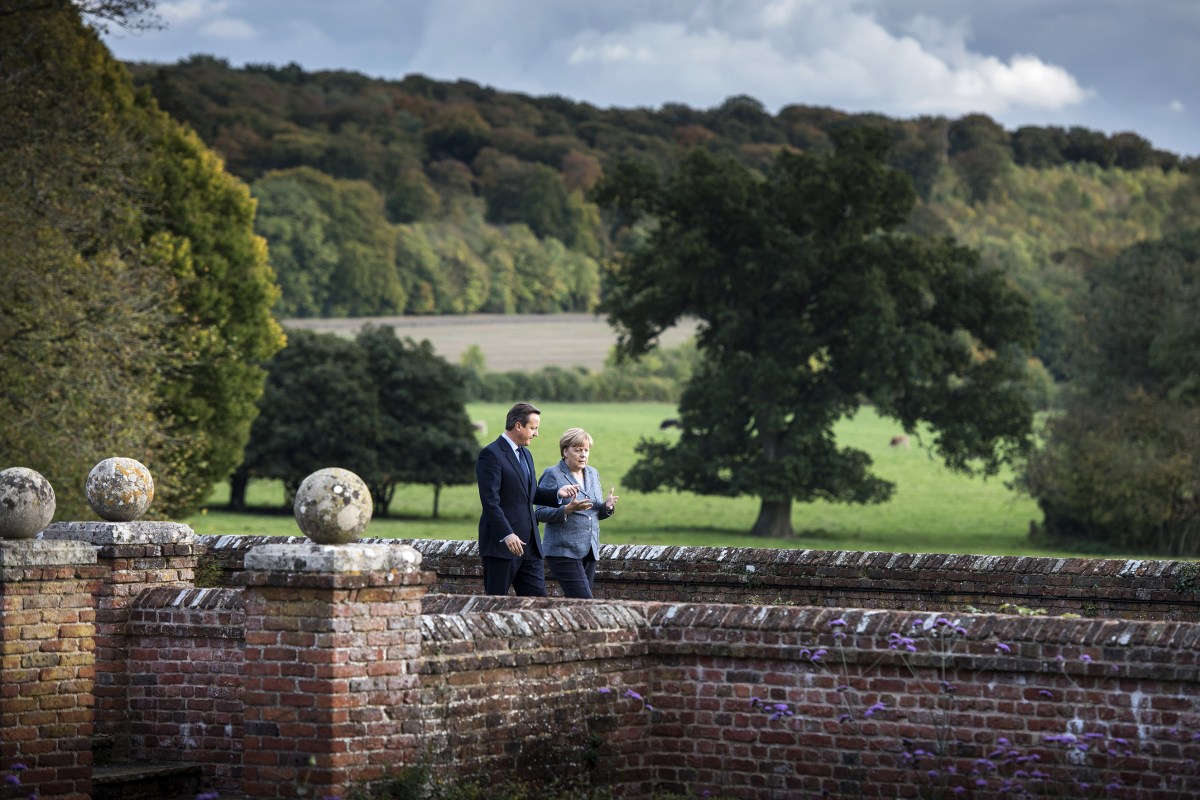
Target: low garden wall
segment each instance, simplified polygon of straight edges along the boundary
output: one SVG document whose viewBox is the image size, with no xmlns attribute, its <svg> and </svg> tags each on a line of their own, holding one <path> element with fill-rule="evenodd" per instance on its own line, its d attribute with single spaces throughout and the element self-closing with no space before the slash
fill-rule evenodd
<svg viewBox="0 0 1200 800">
<path fill-rule="evenodd" d="M 597 599 L 678 602 L 704 602 L 932 610 L 1013 611 L 1013 607 L 1052 615 L 1075 614 L 1090 618 L 1157 619 L 1200 622 L 1200 563 L 1183 561 L 926 554 L 844 551 L 603 545 L 597 571 L 595 592 Z M 437 579 L 431 591 L 454 594 L 482 593 L 481 566 L 475 541 L 363 539 L 373 543 L 409 544 L 422 554 L 424 568 L 436 573 Z M 304 537 L 227 536 L 210 541 L 206 558 L 219 583 L 234 580 L 246 550 L 269 542 L 304 542 Z M 556 582 L 547 580 L 551 594 L 559 592 Z"/>
<path fill-rule="evenodd" d="M 223 795 L 257 797 L 344 796 L 356 785 L 395 776 L 419 764 L 444 779 L 608 787 L 617 796 L 679 795 L 740 798 L 1060 795 L 1158 798 L 1200 796 L 1200 633 L 1187 564 L 1077 559 L 985 559 L 977 557 L 668 548 L 605 548 L 596 601 L 481 596 L 472 543 L 370 541 L 360 545 L 314 546 L 301 539 L 242 537 L 190 541 L 100 543 L 84 552 L 64 542 L 0 542 L 4 656 L 0 758 L 31 760 L 28 782 L 47 797 L 89 797 L 87 746 L 97 687 L 111 694 L 105 725 L 127 736 L 131 759 L 200 763 L 208 786 Z M 128 597 L 110 605 L 103 630 L 78 606 L 88 598 Z M 1050 611 L 1040 616 L 988 613 L 1004 601 Z M 193 567 L 209 579 L 219 570 L 224 586 L 199 589 L 184 579 Z M 92 682 L 89 659 L 103 650 L 108 674 Z M 1095 618 L 1054 616 L 1095 602 Z M 70 606 L 58 612 L 46 592 L 58 593 Z"/>
</svg>

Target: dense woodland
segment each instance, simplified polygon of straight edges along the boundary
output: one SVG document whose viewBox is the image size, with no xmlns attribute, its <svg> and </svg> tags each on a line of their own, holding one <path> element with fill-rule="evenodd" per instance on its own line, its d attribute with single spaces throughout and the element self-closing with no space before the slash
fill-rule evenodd
<svg viewBox="0 0 1200 800">
<path fill-rule="evenodd" d="M 394 82 L 347 72 L 307 72 L 294 65 L 233 68 L 219 59 L 197 56 L 175 65 L 131 65 L 135 82 L 151 90 L 162 109 L 195 129 L 258 198 L 257 230 L 268 240 L 282 295 L 275 311 L 279 317 L 591 310 L 599 301 L 603 262 L 624 247 L 631 231 L 593 202 L 592 189 L 622 161 L 637 161 L 667 175 L 692 148 L 731 157 L 760 172 L 782 151 L 828 153 L 839 128 L 867 125 L 885 129 L 893 140 L 887 162 L 911 176 L 919 198 L 907 228 L 919 234 L 950 234 L 1004 270 L 1035 304 L 1039 333 L 1035 353 L 1057 380 L 1064 377 L 1073 296 L 1084 291 L 1090 266 L 1133 244 L 1187 228 L 1200 219 L 1200 161 L 1157 150 L 1134 132 L 1109 135 L 1083 128 L 1026 127 L 1009 132 L 985 115 L 901 120 L 796 104 L 770 115 L 753 97 L 731 97 L 716 108 L 604 109 L 558 97 L 531 97 L 465 82 L 438 82 L 416 74 Z"/>
</svg>

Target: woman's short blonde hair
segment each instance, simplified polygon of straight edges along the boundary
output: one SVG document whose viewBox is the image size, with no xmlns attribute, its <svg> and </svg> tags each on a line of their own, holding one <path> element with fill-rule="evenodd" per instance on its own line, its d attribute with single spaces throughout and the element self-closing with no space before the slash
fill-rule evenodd
<svg viewBox="0 0 1200 800">
<path fill-rule="evenodd" d="M 585 443 L 589 450 L 593 444 L 593 439 L 586 431 L 580 428 L 568 428 L 559 438 L 560 454 L 562 454 L 569 448 Z"/>
</svg>

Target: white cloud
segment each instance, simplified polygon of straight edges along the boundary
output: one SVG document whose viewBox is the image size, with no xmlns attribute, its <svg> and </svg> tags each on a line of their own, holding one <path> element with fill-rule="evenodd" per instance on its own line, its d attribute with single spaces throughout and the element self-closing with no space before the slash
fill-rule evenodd
<svg viewBox="0 0 1200 800">
<path fill-rule="evenodd" d="M 1178 113 L 1183 113 L 1185 110 L 1185 106 L 1183 102 L 1177 99 L 1170 101 L 1169 108 L 1171 112 Z"/>
<path fill-rule="evenodd" d="M 253 39 L 256 35 L 255 29 L 248 23 L 241 19 L 225 18 L 219 18 L 207 23 L 200 28 L 199 33 L 207 37 L 222 39 Z"/>
<path fill-rule="evenodd" d="M 168 0 L 157 5 L 156 11 L 168 25 L 181 25 L 218 16 L 223 13 L 228 6 L 228 0 Z"/>
<path fill-rule="evenodd" d="M 959 114 L 974 111 L 997 114 L 1016 109 L 1059 110 L 1084 102 L 1090 95 L 1068 71 L 1031 54 L 1013 54 L 1007 60 L 970 51 L 966 24 L 944 24 L 925 17 L 911 19 L 907 34 L 893 33 L 853 5 L 802 0 L 777 0 L 757 5 L 705 2 L 686 20 L 633 22 L 606 31 L 586 30 L 572 36 L 565 65 L 580 72 L 576 77 L 604 87 L 613 102 L 632 93 L 712 105 L 732 94 L 751 94 L 772 108 L 790 103 L 847 105 L 900 114 L 927 113 Z"/>
</svg>

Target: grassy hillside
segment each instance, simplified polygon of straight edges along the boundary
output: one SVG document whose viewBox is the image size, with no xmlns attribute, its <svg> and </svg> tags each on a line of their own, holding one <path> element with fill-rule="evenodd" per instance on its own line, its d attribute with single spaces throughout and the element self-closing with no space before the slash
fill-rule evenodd
<svg viewBox="0 0 1200 800">
<path fill-rule="evenodd" d="M 660 422 L 676 413 L 669 404 L 638 404 L 543 404 L 542 434 L 532 448 L 539 470 L 557 461 L 557 437 L 566 427 L 583 426 L 596 438 L 591 460 L 607 487 L 615 485 L 620 498 L 617 515 L 602 524 L 602 540 L 607 543 L 836 549 L 997 554 L 1062 554 L 1033 547 L 1028 540 L 1029 521 L 1039 516 L 1032 501 L 1009 490 L 1003 477 L 986 481 L 950 473 L 913 442 L 911 449 L 889 447 L 889 441 L 899 430 L 867 410 L 838 428 L 839 440 L 869 452 L 880 475 L 898 483 L 893 501 L 875 506 L 796 505 L 792 517 L 800 536 L 790 540 L 767 540 L 745 536 L 759 509 L 756 499 L 703 497 L 685 493 L 642 494 L 621 489 L 621 477 L 637 457 L 633 449 L 639 437 L 673 435 L 659 431 Z M 387 519 L 374 519 L 367 535 L 406 538 L 475 539 L 479 505 L 474 485 L 446 489 L 441 496 L 441 519 L 431 520 L 432 492 L 428 487 L 402 486 Z M 215 494 L 205 512 L 187 520 L 200 534 L 297 534 L 290 512 L 282 511 L 282 486 L 273 482 L 253 482 L 248 501 L 281 512 L 232 515 L 220 509 L 227 497 L 223 490 Z M 489 426 L 484 442 L 500 434 L 507 405 L 471 404 L 469 413 Z"/>
</svg>

